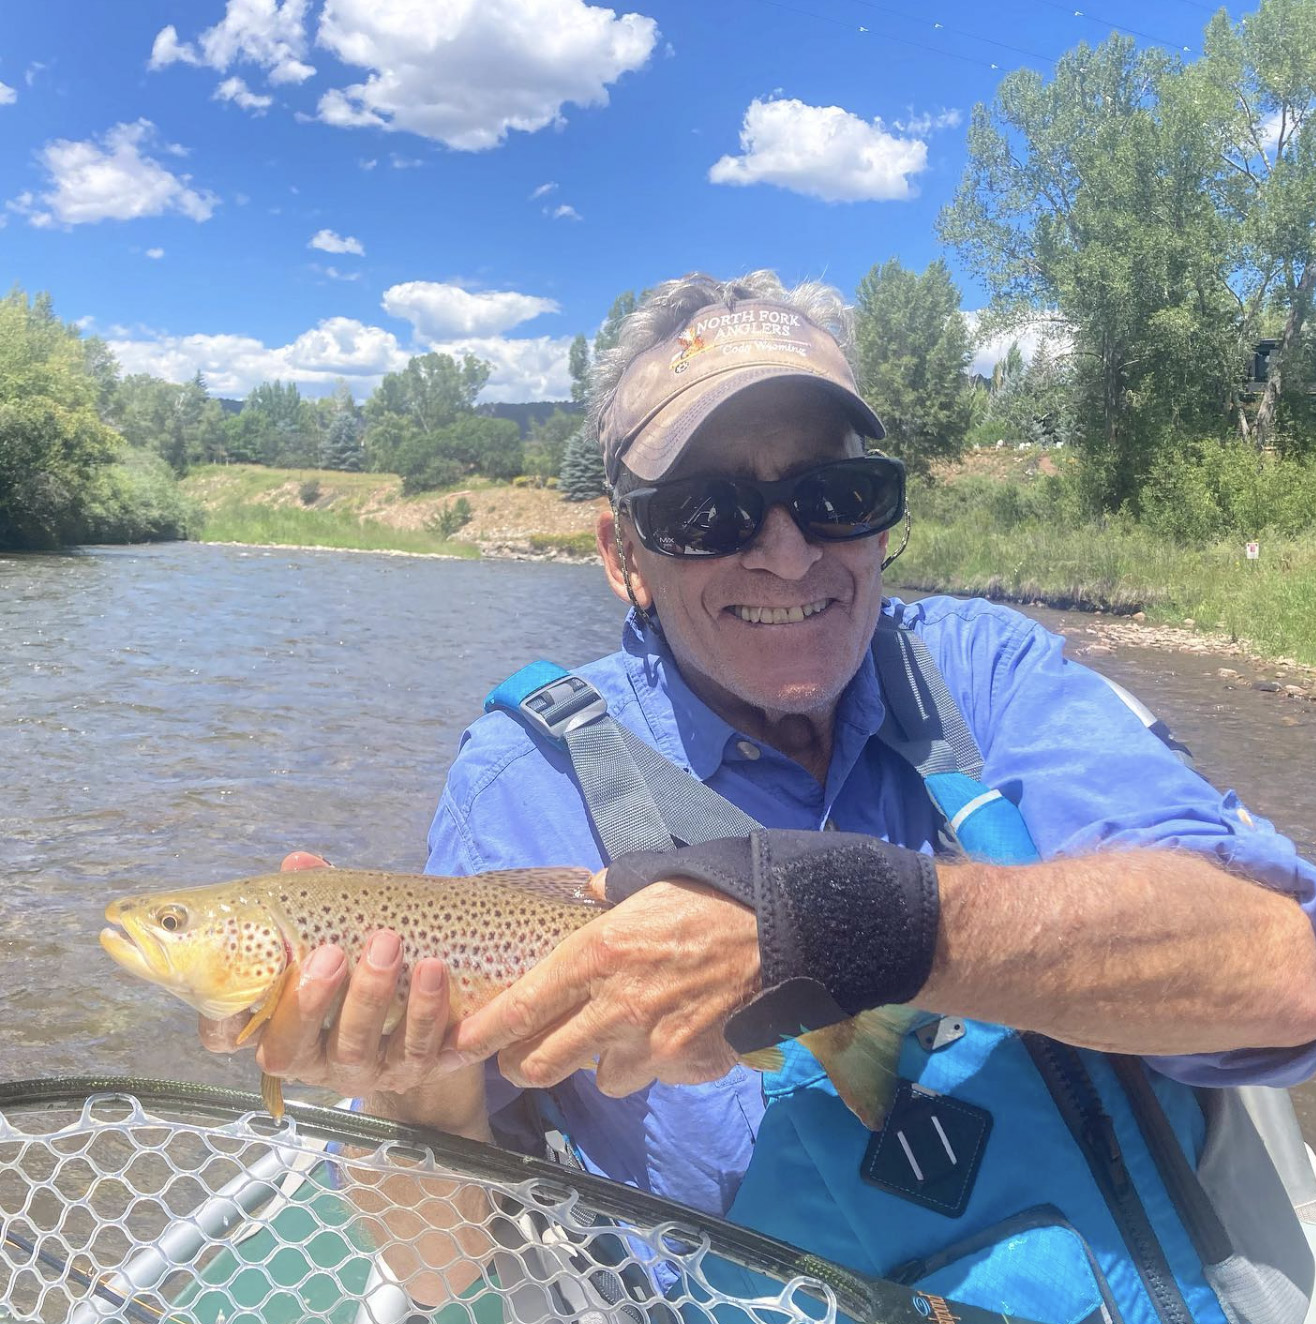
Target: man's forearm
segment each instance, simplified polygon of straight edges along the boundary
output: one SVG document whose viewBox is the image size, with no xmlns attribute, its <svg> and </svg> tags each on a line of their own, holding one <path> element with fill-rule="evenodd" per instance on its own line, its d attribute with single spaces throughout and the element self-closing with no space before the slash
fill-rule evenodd
<svg viewBox="0 0 1316 1324">
<path fill-rule="evenodd" d="M 1187 851 L 1127 850 L 1017 867 L 971 864 L 939 864 L 941 921 L 931 975 L 913 1002 L 921 1008 L 1036 1030 L 1080 1046 L 1152 1056 L 1300 1045 L 1316 1039 L 1316 945 L 1310 921 L 1293 899 L 1227 873 Z"/>
</svg>

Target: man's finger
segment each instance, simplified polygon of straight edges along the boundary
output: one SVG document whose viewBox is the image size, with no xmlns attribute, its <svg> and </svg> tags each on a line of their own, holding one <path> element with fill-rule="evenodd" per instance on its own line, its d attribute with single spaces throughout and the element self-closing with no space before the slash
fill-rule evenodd
<svg viewBox="0 0 1316 1324">
<path fill-rule="evenodd" d="M 239 1035 L 250 1019 L 250 1012 L 241 1012 L 230 1016 L 213 1020 L 203 1016 L 199 1017 L 199 1033 L 202 1046 L 209 1051 L 217 1053 L 229 1053 L 237 1051 L 242 1046 L 237 1043 Z"/>
<path fill-rule="evenodd" d="M 646 1087 L 657 1078 L 650 1063 L 650 1056 L 642 1046 L 616 1047 L 604 1052 L 599 1059 L 596 1074 L 596 1082 L 601 1093 L 610 1097 L 620 1098 L 634 1093 Z"/>
<path fill-rule="evenodd" d="M 481 1009 L 459 1022 L 449 1037 L 439 1063 L 440 1067 L 453 1068 L 487 1059 L 512 1044 L 534 1038 L 566 1016 L 589 997 L 589 984 L 578 934 L 574 934 L 535 967 Z"/>
<path fill-rule="evenodd" d="M 599 1008 L 599 1004 L 587 1002 L 543 1034 L 528 1040 L 512 1043 L 499 1053 L 499 1070 L 510 1082 L 524 1088 L 549 1088 L 578 1070 L 593 1066 L 603 1051 L 642 1052 L 642 1045 L 626 1043 L 636 1032 L 626 1026 L 621 1035 L 618 1018 Z"/>
<path fill-rule="evenodd" d="M 329 945 L 314 950 L 298 973 L 297 983 L 284 991 L 270 1019 L 263 1028 L 257 1060 L 263 1070 L 272 1075 L 284 1075 L 297 1063 L 303 1061 L 318 1042 L 324 1020 L 346 977 L 346 959 L 340 947 Z"/>
<path fill-rule="evenodd" d="M 331 867 L 328 861 L 317 855 L 302 851 L 295 851 L 286 856 L 280 866 L 281 871 L 295 871 L 305 869 Z"/>
<path fill-rule="evenodd" d="M 419 962 L 412 976 L 408 997 L 404 1024 L 392 1037 L 388 1055 L 390 1068 L 432 1065 L 440 1049 L 449 1020 L 449 981 L 444 963 L 436 958 L 428 958 Z"/>
<path fill-rule="evenodd" d="M 374 933 L 366 944 L 365 953 L 353 971 L 347 994 L 330 1037 L 328 1055 L 331 1064 L 357 1068 L 367 1067 L 377 1062 L 384 1023 L 395 997 L 402 960 L 400 939 L 393 931 L 385 929 Z"/>
</svg>

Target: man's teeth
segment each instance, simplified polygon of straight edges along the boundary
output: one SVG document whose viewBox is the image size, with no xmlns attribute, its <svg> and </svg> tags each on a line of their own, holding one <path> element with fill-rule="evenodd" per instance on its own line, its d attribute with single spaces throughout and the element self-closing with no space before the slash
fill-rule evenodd
<svg viewBox="0 0 1316 1324">
<path fill-rule="evenodd" d="M 825 599 L 799 606 L 783 607 L 752 606 L 739 604 L 732 607 L 732 611 L 743 621 L 750 623 L 782 624 L 802 621 L 808 617 L 824 610 L 829 604 L 830 600 Z"/>
</svg>

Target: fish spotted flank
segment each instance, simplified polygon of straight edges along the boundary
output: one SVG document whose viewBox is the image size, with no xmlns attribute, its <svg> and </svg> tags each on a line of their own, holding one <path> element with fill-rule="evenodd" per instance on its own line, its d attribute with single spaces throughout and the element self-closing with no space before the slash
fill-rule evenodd
<svg viewBox="0 0 1316 1324">
<path fill-rule="evenodd" d="M 161 986 L 210 1019 L 251 1010 L 245 1039 L 271 1015 L 281 993 L 313 949 L 325 943 L 340 945 L 353 969 L 372 933 L 388 927 L 401 938 L 402 967 L 397 993 L 383 1024 L 387 1034 L 402 1020 L 412 972 L 423 957 L 441 957 L 448 969 L 452 1021 L 477 1011 L 607 907 L 587 894 L 590 871 L 576 868 L 508 870 L 457 878 L 329 868 L 318 868 L 265 875 L 212 886 L 128 897 L 109 904 L 99 942 L 125 970 Z M 894 1067 L 909 1014 L 902 1009 L 879 1009 L 798 1038 L 817 1057 L 848 1106 L 870 1127 L 878 1126 L 895 1083 Z M 742 1059 L 757 1070 L 774 1070 L 783 1063 L 780 1049 L 767 1049 Z M 261 1090 L 276 1119 L 284 1111 L 279 1080 L 265 1076 Z"/>
</svg>

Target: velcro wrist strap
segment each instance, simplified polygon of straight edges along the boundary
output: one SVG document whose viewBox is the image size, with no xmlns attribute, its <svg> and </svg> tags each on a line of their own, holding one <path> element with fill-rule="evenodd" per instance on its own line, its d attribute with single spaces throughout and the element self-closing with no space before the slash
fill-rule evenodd
<svg viewBox="0 0 1316 1324">
<path fill-rule="evenodd" d="M 761 828 L 746 837 L 729 838 L 668 852 L 645 852 L 619 856 L 607 870 L 607 896 L 615 901 L 658 879 L 687 878 L 707 884 L 755 910 L 758 919 L 763 993 L 727 1023 L 727 1038 L 738 1052 L 748 1052 L 876 1007 L 910 1001 L 924 985 L 931 968 L 940 916 L 936 866 L 931 857 L 861 835 Z"/>
</svg>

